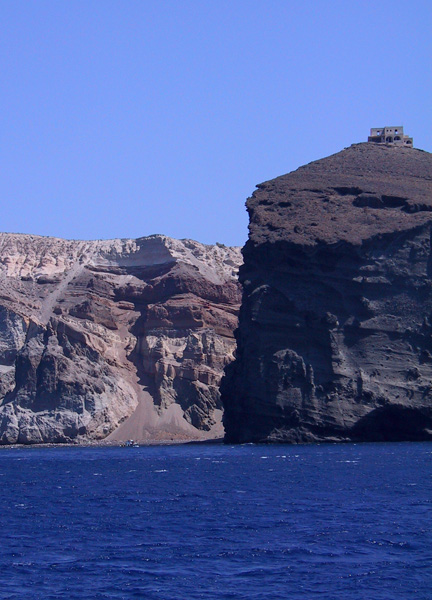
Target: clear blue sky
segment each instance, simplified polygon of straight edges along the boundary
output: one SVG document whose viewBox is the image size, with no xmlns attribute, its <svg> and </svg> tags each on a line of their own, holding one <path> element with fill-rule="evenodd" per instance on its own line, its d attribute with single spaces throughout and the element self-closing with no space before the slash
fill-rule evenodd
<svg viewBox="0 0 432 600">
<path fill-rule="evenodd" d="M 432 151 L 432 70 L 432 3 L 428 0 L 359 0 L 113 0 L 1 0 L 0 9 L 1 230 L 80 239 L 135 237 L 157 233 L 241 246 L 247 239 L 247 217 L 243 203 L 258 183 L 290 171 L 303 164 L 338 151 L 354 142 L 366 141 L 370 126 L 403 125 L 417 147 Z"/>
</svg>

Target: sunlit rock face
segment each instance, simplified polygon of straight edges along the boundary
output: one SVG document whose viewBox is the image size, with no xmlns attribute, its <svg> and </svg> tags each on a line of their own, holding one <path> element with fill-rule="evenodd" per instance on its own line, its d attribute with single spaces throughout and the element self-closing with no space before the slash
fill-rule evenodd
<svg viewBox="0 0 432 600">
<path fill-rule="evenodd" d="M 354 145 L 337 154 L 302 167 L 296 171 L 260 185 L 247 203 L 250 220 L 250 236 L 243 251 L 244 263 L 240 270 L 243 295 L 237 338 L 238 347 L 235 361 L 229 365 L 222 383 L 226 442 L 302 442 L 358 440 L 432 440 L 432 154 L 413 149 L 381 146 L 367 143 Z"/>
<path fill-rule="evenodd" d="M 237 271 L 242 259 L 240 249 L 220 245 L 208 246 L 189 240 L 176 240 L 160 235 L 135 240 L 73 241 L 27 235 L 0 234 L 0 443 L 85 442 L 107 439 L 114 442 L 130 437 L 143 441 L 202 439 L 222 435 L 219 384 L 224 367 L 232 360 L 235 343 L 233 336 L 240 299 Z"/>
</svg>

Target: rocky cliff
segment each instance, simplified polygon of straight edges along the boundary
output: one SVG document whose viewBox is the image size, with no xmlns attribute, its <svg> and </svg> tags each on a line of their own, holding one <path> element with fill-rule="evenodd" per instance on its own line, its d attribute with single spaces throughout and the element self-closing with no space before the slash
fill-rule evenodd
<svg viewBox="0 0 432 600">
<path fill-rule="evenodd" d="M 244 265 L 240 270 L 243 296 L 237 340 L 238 346 L 236 359 L 228 368 L 221 386 L 227 442 L 276 441 L 291 442 L 361 440 L 432 440 L 432 155 L 419 150 L 364 143 L 354 145 L 337 154 L 302 167 L 295 172 L 261 184 L 247 203 L 250 220 L 250 236 L 243 251 Z"/>
<path fill-rule="evenodd" d="M 240 249 L 205 245 L 189 240 L 175 240 L 159 235 L 134 240 L 72 241 L 27 235 L 0 234 L 0 444 L 104 440 L 117 441 L 131 437 L 141 440 L 198 439 L 222 435 L 219 384 L 223 369 L 232 358 L 235 345 L 233 331 L 236 326 L 240 295 L 237 272 L 241 259 Z"/>
</svg>

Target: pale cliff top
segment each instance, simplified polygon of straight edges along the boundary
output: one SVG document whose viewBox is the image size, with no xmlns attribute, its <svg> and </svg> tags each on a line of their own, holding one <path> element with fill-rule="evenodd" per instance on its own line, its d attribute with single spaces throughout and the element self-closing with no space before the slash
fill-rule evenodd
<svg viewBox="0 0 432 600">
<path fill-rule="evenodd" d="M 26 234 L 0 233 L 0 275 L 11 277 L 33 277 L 61 275 L 78 265 L 101 266 L 138 267 L 180 262 L 193 266 L 207 279 L 217 284 L 235 278 L 238 268 L 242 262 L 241 249 L 237 247 L 228 247 L 220 245 L 207 245 L 188 239 L 178 240 L 158 234 L 136 239 L 121 239 L 88 241 L 70 240 Z"/>
<path fill-rule="evenodd" d="M 255 245 L 285 241 L 303 246 L 347 242 L 357 245 L 378 235 L 410 229 L 432 220 L 432 154 L 418 149 L 379 145 L 372 143 L 363 143 L 354 145 L 336 154 L 308 164 L 288 174 L 260 184 L 247 203 L 250 219 L 250 242 Z"/>
</svg>

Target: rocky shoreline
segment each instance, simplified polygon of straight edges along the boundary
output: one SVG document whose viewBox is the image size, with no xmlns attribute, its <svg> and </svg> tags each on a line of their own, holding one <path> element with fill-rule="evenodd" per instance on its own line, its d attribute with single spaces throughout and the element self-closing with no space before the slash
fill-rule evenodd
<svg viewBox="0 0 432 600">
<path fill-rule="evenodd" d="M 16 234 L 0 234 L 0 446 L 63 445 L 115 446 L 130 438 L 143 445 L 201 442 L 252 443 L 289 443 L 432 440 L 432 155 L 417 149 L 360 143 L 261 185 L 247 201 L 251 232 L 243 250 L 156 235 L 135 240 L 75 241 Z"/>
</svg>

